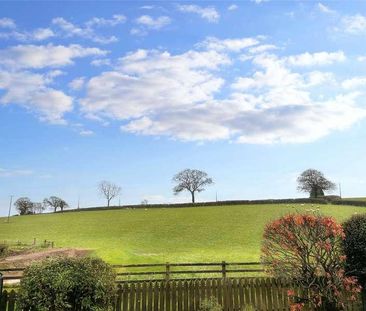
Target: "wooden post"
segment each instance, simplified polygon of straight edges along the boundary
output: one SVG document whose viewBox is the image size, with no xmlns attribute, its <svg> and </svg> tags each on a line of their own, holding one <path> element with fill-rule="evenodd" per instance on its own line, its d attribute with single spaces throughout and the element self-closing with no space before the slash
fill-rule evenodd
<svg viewBox="0 0 366 311">
<path fill-rule="evenodd" d="M 165 278 L 167 282 L 170 278 L 170 265 L 168 261 L 166 264 L 166 269 Z"/>
<path fill-rule="evenodd" d="M 222 261 L 222 277 L 225 278 L 226 278 L 226 262 L 224 261 Z"/>
<path fill-rule="evenodd" d="M 0 275 L 0 307 L 2 302 L 3 296 L 3 276 L 1 272 Z"/>
<path fill-rule="evenodd" d="M 51 248 L 54 248 L 54 241 L 52 241 L 51 244 Z"/>
</svg>

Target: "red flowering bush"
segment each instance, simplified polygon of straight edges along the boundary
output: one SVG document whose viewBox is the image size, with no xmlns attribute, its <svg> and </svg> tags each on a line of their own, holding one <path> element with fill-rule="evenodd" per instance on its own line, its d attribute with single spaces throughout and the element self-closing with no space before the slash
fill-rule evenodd
<svg viewBox="0 0 366 311">
<path fill-rule="evenodd" d="M 262 251 L 262 260 L 265 264 L 269 273 L 277 277 L 286 277 L 292 279 L 303 291 L 302 297 L 296 297 L 293 291 L 288 291 L 289 297 L 293 300 L 292 310 L 300 310 L 306 305 L 313 309 L 340 310 L 344 308 L 347 300 L 356 300 L 361 289 L 355 278 L 345 274 L 345 257 L 342 252 L 342 241 L 345 237 L 342 227 L 333 218 L 312 214 L 291 214 L 267 224 L 264 233 Z"/>
</svg>

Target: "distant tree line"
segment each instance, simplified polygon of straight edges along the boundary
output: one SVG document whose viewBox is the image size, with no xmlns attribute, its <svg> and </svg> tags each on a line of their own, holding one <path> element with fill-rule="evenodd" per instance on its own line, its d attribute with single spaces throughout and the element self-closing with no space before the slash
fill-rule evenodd
<svg viewBox="0 0 366 311">
<path fill-rule="evenodd" d="M 196 194 L 206 190 L 206 187 L 211 185 L 214 183 L 212 178 L 205 172 L 197 169 L 184 169 L 175 175 L 172 180 L 175 185 L 172 192 L 176 195 L 185 191 L 190 192 L 192 204 L 196 202 Z M 297 181 L 298 185 L 297 189 L 300 191 L 309 193 L 309 198 L 320 198 L 324 197 L 325 192 L 335 190 L 337 186 L 333 182 L 327 179 L 322 172 L 314 169 L 307 169 L 298 176 Z M 61 211 L 69 207 L 68 203 L 64 200 L 56 196 L 52 196 L 44 199 L 43 202 L 33 202 L 27 197 L 20 197 L 14 204 L 20 215 L 34 214 L 41 213 L 47 209 L 52 209 L 54 212 Z M 122 188 L 116 184 L 105 180 L 98 183 L 98 191 L 100 195 L 106 199 L 107 207 L 109 207 L 112 200 L 121 194 Z M 148 200 L 144 199 L 141 204 L 144 205 L 148 204 Z"/>
<path fill-rule="evenodd" d="M 19 214 L 22 215 L 40 214 L 48 208 L 50 208 L 55 212 L 60 209 L 61 213 L 64 209 L 69 207 L 65 200 L 55 196 L 50 196 L 52 197 L 46 198 L 42 201 L 44 202 L 34 202 L 29 199 L 31 198 L 25 197 L 21 197 L 17 199 L 14 203 L 14 205 Z"/>
</svg>

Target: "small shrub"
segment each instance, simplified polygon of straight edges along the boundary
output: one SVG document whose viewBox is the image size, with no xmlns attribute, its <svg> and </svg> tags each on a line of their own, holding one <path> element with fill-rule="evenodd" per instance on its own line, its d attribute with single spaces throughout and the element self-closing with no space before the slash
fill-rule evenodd
<svg viewBox="0 0 366 311">
<path fill-rule="evenodd" d="M 345 238 L 343 241 L 343 246 L 346 257 L 347 269 L 347 273 L 357 276 L 361 284 L 365 287 L 366 283 L 366 214 L 362 215 L 355 215 L 353 216 L 343 224 L 345 234 Z"/>
<path fill-rule="evenodd" d="M 2 257 L 6 255 L 8 251 L 8 245 L 4 244 L 0 244 L 0 257 Z"/>
<path fill-rule="evenodd" d="M 292 290 L 287 291 L 289 298 L 293 301 L 292 310 L 299 310 L 306 305 L 313 310 L 317 310 L 322 307 L 326 310 L 339 310 L 344 308 L 348 300 L 356 300 L 361 289 L 357 282 L 356 278 L 345 274 L 345 257 L 342 251 L 342 242 L 345 237 L 342 227 L 333 218 L 314 214 L 290 214 L 268 224 L 265 229 L 262 251 L 262 260 L 267 264 L 268 272 L 277 277 L 286 277 L 292 280 L 307 292 L 307 296 L 297 298 Z"/>
<path fill-rule="evenodd" d="M 69 310 L 92 311 L 96 311 L 109 310 L 109 308 L 115 293 L 115 275 L 111 267 L 100 259 L 94 258 L 65 258 L 62 257 L 33 264 L 26 269 L 20 284 L 18 303 L 20 310 L 29 311 L 65 311 Z"/>
<path fill-rule="evenodd" d="M 218 303 L 218 301 L 216 297 L 210 296 L 212 297 L 203 299 L 200 305 L 199 311 L 221 311 L 223 310 L 222 306 Z"/>
</svg>

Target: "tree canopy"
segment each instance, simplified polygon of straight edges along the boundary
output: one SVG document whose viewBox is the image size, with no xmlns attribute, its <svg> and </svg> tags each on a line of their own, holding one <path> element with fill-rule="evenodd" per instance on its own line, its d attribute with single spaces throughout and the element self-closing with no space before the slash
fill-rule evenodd
<svg viewBox="0 0 366 311">
<path fill-rule="evenodd" d="M 301 175 L 297 178 L 298 186 L 298 190 L 304 192 L 308 192 L 311 198 L 316 198 L 324 196 L 324 191 L 336 190 L 336 185 L 331 181 L 324 177 L 323 173 L 317 170 L 313 169 L 308 169 L 301 173 Z"/>
<path fill-rule="evenodd" d="M 178 194 L 185 190 L 190 192 L 192 199 L 192 203 L 195 203 L 195 192 L 200 192 L 204 191 L 206 186 L 213 184 L 212 178 L 208 177 L 207 173 L 203 171 L 194 169 L 185 169 L 177 174 L 173 177 L 173 181 L 177 184 L 173 189 L 174 194 Z"/>
</svg>

